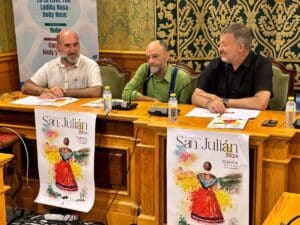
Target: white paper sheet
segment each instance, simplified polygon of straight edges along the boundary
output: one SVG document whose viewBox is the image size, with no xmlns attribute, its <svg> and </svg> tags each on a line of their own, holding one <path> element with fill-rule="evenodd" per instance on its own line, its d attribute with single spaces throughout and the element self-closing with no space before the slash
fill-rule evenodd
<svg viewBox="0 0 300 225">
<path fill-rule="evenodd" d="M 251 119 L 255 118 L 259 115 L 260 111 L 261 110 L 238 109 L 240 108 L 228 108 L 225 113 L 221 115 L 217 113 L 211 113 L 208 109 L 200 108 L 196 107 L 185 115 L 185 116 L 190 117 L 210 117 L 214 118 L 219 116 L 219 117 L 223 118 L 240 119 Z"/>
<path fill-rule="evenodd" d="M 35 96 L 26 96 L 28 97 L 17 99 L 19 100 L 17 100 L 10 102 L 14 104 L 33 105 L 40 105 L 57 106 L 61 106 L 74 102 L 78 100 L 77 98 L 67 97 L 52 99 L 40 99 L 39 97 Z"/>
</svg>

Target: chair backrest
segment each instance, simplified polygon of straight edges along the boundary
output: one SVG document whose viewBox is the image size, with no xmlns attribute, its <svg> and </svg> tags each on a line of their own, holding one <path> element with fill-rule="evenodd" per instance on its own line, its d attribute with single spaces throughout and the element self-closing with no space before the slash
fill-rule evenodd
<svg viewBox="0 0 300 225">
<path fill-rule="evenodd" d="M 192 92 L 193 93 L 195 89 L 198 85 L 199 78 L 200 76 L 200 72 L 198 72 L 194 71 L 191 67 L 184 63 L 179 60 L 174 60 L 176 61 L 172 61 L 168 62 L 170 63 L 175 66 L 176 66 L 184 71 L 189 75 L 191 80 L 192 88 L 193 89 Z"/>
<path fill-rule="evenodd" d="M 270 59 L 270 60 L 272 64 L 273 76 L 272 80 L 273 84 L 273 98 L 270 100 L 269 105 L 271 110 L 284 110 L 285 106 L 288 96 L 294 96 L 294 82 L 296 74 L 296 71 L 286 69 L 283 64 L 273 59 Z"/>
<path fill-rule="evenodd" d="M 130 76 L 130 71 L 125 70 L 118 65 L 109 58 L 100 58 L 98 62 L 99 67 L 100 65 L 100 69 L 102 80 L 103 86 L 109 85 L 112 92 L 112 98 L 117 99 L 121 99 L 122 97 L 122 93 L 123 89 L 128 81 Z"/>
<path fill-rule="evenodd" d="M 286 101 L 287 101 L 288 93 L 289 80 L 289 76 L 288 74 L 284 74 L 278 67 L 272 66 L 273 74 L 272 80 L 273 84 L 273 97 L 270 99 L 269 106 L 271 110 L 284 110 Z"/>
</svg>

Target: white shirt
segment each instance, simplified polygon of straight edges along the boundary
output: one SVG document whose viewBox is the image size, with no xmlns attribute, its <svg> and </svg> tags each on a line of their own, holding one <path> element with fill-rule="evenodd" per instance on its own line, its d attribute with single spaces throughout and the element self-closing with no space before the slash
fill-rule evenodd
<svg viewBox="0 0 300 225">
<path fill-rule="evenodd" d="M 102 81 L 100 73 L 100 69 L 97 63 L 93 60 L 81 54 L 80 54 L 79 58 L 76 64 L 73 65 L 66 69 L 64 65 L 61 62 L 61 57 L 56 58 L 46 63 L 31 77 L 31 81 L 35 83 L 36 85 L 50 88 L 54 86 L 58 86 L 66 89 L 77 88 L 84 88 L 98 86 L 102 86 Z"/>
</svg>

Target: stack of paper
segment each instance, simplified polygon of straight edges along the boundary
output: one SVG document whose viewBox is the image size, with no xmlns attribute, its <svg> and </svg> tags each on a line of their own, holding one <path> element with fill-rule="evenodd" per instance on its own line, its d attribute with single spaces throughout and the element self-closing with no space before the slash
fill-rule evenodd
<svg viewBox="0 0 300 225">
<path fill-rule="evenodd" d="M 14 104 L 32 105 L 40 105 L 57 106 L 61 106 L 74 102 L 78 100 L 77 98 L 65 97 L 53 99 L 42 99 L 36 96 L 30 96 L 23 98 L 10 102 Z"/>
</svg>

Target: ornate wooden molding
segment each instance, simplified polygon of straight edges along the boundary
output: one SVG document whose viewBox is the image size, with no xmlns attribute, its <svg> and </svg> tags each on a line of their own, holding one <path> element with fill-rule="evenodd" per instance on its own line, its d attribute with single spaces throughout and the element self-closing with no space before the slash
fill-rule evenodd
<svg viewBox="0 0 300 225">
<path fill-rule="evenodd" d="M 11 52 L 7 53 L 1 53 L 0 56 L 0 62 L 10 60 L 17 60 L 17 53 L 15 52 Z"/>
<path fill-rule="evenodd" d="M 110 58 L 119 65 L 123 68 L 130 71 L 132 76 L 134 74 L 136 70 L 141 64 L 146 62 L 146 59 L 145 52 L 122 51 L 105 50 L 100 51 L 100 58 Z"/>
</svg>

